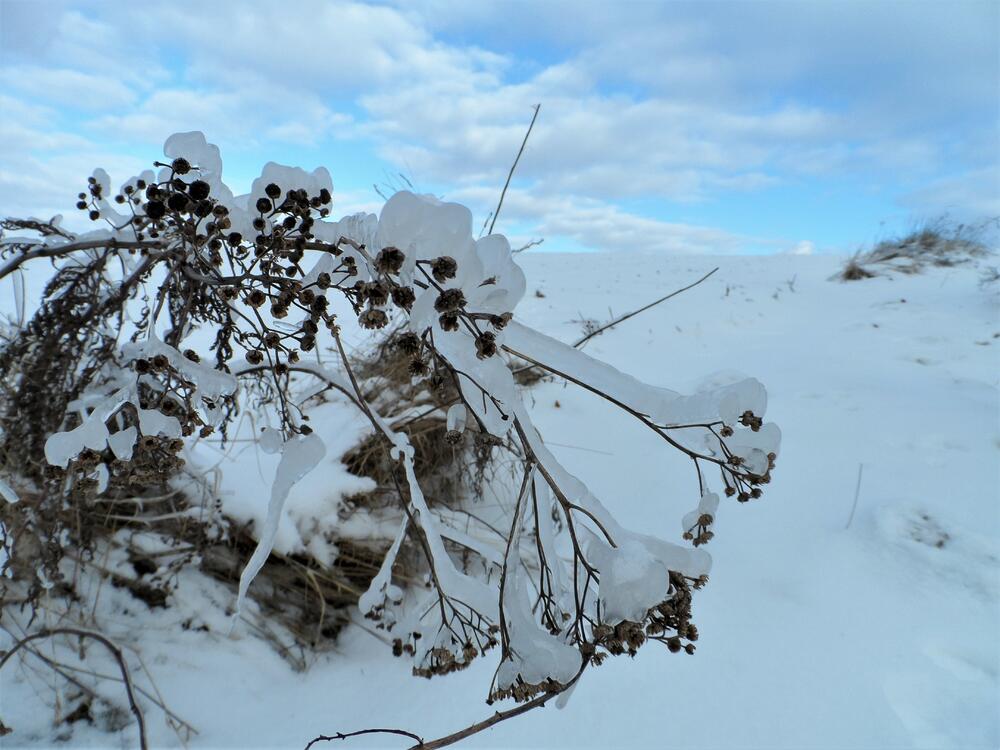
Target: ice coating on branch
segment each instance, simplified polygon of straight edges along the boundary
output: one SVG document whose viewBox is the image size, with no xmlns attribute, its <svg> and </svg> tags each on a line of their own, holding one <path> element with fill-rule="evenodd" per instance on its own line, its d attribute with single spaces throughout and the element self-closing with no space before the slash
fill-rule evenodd
<svg viewBox="0 0 1000 750">
<path fill-rule="evenodd" d="M 438 350 L 460 374 L 458 380 L 465 402 L 478 423 L 485 427 L 486 431 L 495 436 L 502 437 L 508 432 L 513 424 L 511 417 L 511 406 L 519 398 L 511 371 L 499 356 L 481 359 L 477 356 L 473 337 L 466 331 L 445 332 L 438 328 L 434 336 L 434 342 Z M 502 342 L 502 331 L 496 338 Z M 491 397 L 484 396 L 483 390 L 487 391 Z"/>
<path fill-rule="evenodd" d="M 565 684 L 572 680 L 581 667 L 582 660 L 579 650 L 543 629 L 532 612 L 527 574 L 520 560 L 515 554 L 508 564 L 503 594 L 504 616 L 509 639 L 510 656 L 501 663 L 497 675 L 497 685 L 501 690 L 510 687 L 518 676 L 527 684 L 539 684 L 549 679 Z"/>
<path fill-rule="evenodd" d="M 283 439 L 280 431 L 271 427 L 266 427 L 261 430 L 257 443 L 261 450 L 268 454 L 275 454 L 280 452 L 283 446 Z"/>
<path fill-rule="evenodd" d="M 362 614 L 367 614 L 375 611 L 383 606 L 390 593 L 392 568 L 395 562 L 409 526 L 409 517 L 404 517 L 397 533 L 376 574 L 365 593 L 359 599 L 358 607 Z"/>
<path fill-rule="evenodd" d="M 259 198 L 265 197 L 265 187 L 272 183 L 277 185 L 286 193 L 291 190 L 305 190 L 309 196 L 318 195 L 322 189 L 333 192 L 333 185 L 331 177 L 327 169 L 321 166 L 310 173 L 301 168 L 282 165 L 274 162 L 268 162 L 264 167 L 260 176 L 253 181 L 247 206 L 252 209 Z"/>
<path fill-rule="evenodd" d="M 583 509 L 588 519 L 600 524 L 604 529 L 598 533 L 610 535 L 616 544 L 620 545 L 631 539 L 642 545 L 649 554 L 670 570 L 678 572 L 693 578 L 708 574 L 711 567 L 711 556 L 702 549 L 691 549 L 650 536 L 630 531 L 621 526 L 601 502 L 580 479 L 567 471 L 551 452 L 536 432 L 523 404 L 519 400 L 514 409 L 514 414 L 523 426 L 524 435 L 530 448 L 548 476 L 568 501 Z"/>
<path fill-rule="evenodd" d="M 708 422 L 719 420 L 732 425 L 744 411 L 750 411 L 759 416 L 766 410 L 766 392 L 758 380 L 750 378 L 706 392 L 685 396 L 671 390 L 646 384 L 587 354 L 515 321 L 507 326 L 505 344 L 517 355 L 548 366 L 564 375 L 605 393 L 623 404 L 662 425 L 671 425 Z"/>
<path fill-rule="evenodd" d="M 48 463 L 65 469 L 69 462 L 87 448 L 96 451 L 102 451 L 108 445 L 109 433 L 106 422 L 128 399 L 128 392 L 124 389 L 98 401 L 90 414 L 85 416 L 81 424 L 72 430 L 54 433 L 46 440 L 44 451 Z"/>
<path fill-rule="evenodd" d="M 494 234 L 479 239 L 476 243 L 476 254 L 482 267 L 481 278 L 473 280 L 473 284 L 462 286 L 471 310 L 501 315 L 506 312 L 512 312 L 523 297 L 526 289 L 526 281 L 523 271 L 514 261 L 508 240 L 502 235 Z"/>
<path fill-rule="evenodd" d="M 613 625 L 623 621 L 642 622 L 648 610 L 667 598 L 669 583 L 668 566 L 635 538 L 625 539 L 615 549 L 594 535 L 588 545 L 588 556 L 601 572 L 600 588 L 601 622 Z"/>
<path fill-rule="evenodd" d="M 17 503 L 19 499 L 15 491 L 2 479 L 0 479 L 0 498 L 11 504 Z"/>
<path fill-rule="evenodd" d="M 406 255 L 401 276 L 406 281 L 415 279 L 426 282 L 426 276 L 416 270 L 416 260 L 429 260 L 442 256 L 451 256 L 458 263 L 458 278 L 443 282 L 442 287 L 457 286 L 467 277 L 472 278 L 481 272 L 472 237 L 472 215 L 468 208 L 459 204 L 443 202 L 430 195 L 417 195 L 408 191 L 400 191 L 391 196 L 382 209 L 371 249 L 373 254 L 386 247 L 397 247 Z"/>
<path fill-rule="evenodd" d="M 318 221 L 313 225 L 313 232 L 317 240 L 334 245 L 344 238 L 369 248 L 374 241 L 374 236 L 378 226 L 378 219 L 374 214 L 358 213 L 343 218 L 336 222 Z M 357 272 L 351 279 L 366 281 L 371 278 L 371 270 L 365 255 L 347 243 L 341 243 L 342 254 L 339 258 L 324 252 L 303 279 L 303 286 L 315 282 L 320 273 L 330 273 L 334 281 L 342 280 L 349 275 L 342 262 L 346 258 L 352 258 Z"/>
<path fill-rule="evenodd" d="M 263 566 L 273 547 L 285 501 L 293 485 L 317 466 L 326 454 L 326 448 L 322 440 L 315 433 L 305 436 L 291 439 L 283 445 L 282 456 L 273 481 L 266 520 L 259 534 L 258 544 L 240 576 L 236 609 L 238 615 L 250 585 L 257 574 Z"/>
<path fill-rule="evenodd" d="M 123 461 L 127 461 L 131 459 L 137 437 L 137 430 L 133 425 L 109 436 L 108 440 L 108 444 L 116 458 Z"/>
<path fill-rule="evenodd" d="M 711 492 L 707 492 L 702 495 L 699 504 L 696 509 L 686 514 L 682 520 L 682 531 L 688 531 L 697 525 L 700 518 L 707 515 L 711 517 L 713 522 L 719 505 L 719 497 L 717 493 Z"/>
<path fill-rule="evenodd" d="M 129 361 L 141 358 L 151 358 L 159 354 L 166 356 L 173 368 L 184 378 L 195 385 L 199 394 L 208 399 L 215 400 L 235 392 L 237 385 L 235 377 L 231 374 L 217 369 L 206 363 L 191 361 L 175 348 L 158 339 L 155 335 L 151 335 L 147 340 L 126 344 L 122 349 L 123 356 Z"/>
<path fill-rule="evenodd" d="M 448 411 L 446 417 L 446 428 L 448 432 L 453 432 L 460 433 L 464 431 L 466 426 L 468 411 L 464 404 L 460 403 L 456 403 L 451 406 Z"/>
</svg>

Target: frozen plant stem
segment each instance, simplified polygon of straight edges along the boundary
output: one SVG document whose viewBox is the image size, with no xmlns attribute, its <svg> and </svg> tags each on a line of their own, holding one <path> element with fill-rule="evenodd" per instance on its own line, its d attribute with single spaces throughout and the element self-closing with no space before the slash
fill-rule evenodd
<svg viewBox="0 0 1000 750">
<path fill-rule="evenodd" d="M 534 108 L 534 113 L 521 145 L 514 161 L 510 169 L 499 199 L 497 207 L 493 214 L 488 233 L 492 234 L 505 196 L 513 175 L 530 135 L 538 115 L 541 105 L 537 104 Z"/>
<path fill-rule="evenodd" d="M 853 503 L 850 515 L 846 525 L 845 526 L 845 530 L 849 529 L 853 520 L 858 505 L 863 469 L 863 464 L 859 464 L 856 487 Z"/>
</svg>

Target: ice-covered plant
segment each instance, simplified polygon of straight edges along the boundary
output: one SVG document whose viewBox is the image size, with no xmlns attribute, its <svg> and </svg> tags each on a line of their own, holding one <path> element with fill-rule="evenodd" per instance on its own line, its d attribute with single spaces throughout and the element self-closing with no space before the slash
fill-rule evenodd
<svg viewBox="0 0 1000 750">
<path fill-rule="evenodd" d="M 779 429 L 763 420 L 767 396 L 761 383 L 750 379 L 690 396 L 643 383 L 516 320 L 526 281 L 503 235 L 473 238 L 471 213 L 463 206 L 408 192 L 395 193 L 377 216 L 359 214 L 331 222 L 332 183 L 325 169 L 310 172 L 268 163 L 247 195 L 235 196 L 222 180 L 220 151 L 197 132 L 174 134 L 165 144 L 166 161 L 115 189 L 104 170 L 95 171 L 77 205 L 100 228 L 81 235 L 63 230 L 58 221 L 6 221 L 0 248 L 0 280 L 16 277 L 29 263 L 50 262 L 54 268 L 39 309 L 28 322 L 8 335 L 0 355 L 4 473 L 34 483 L 56 509 L 148 481 L 178 468 L 184 444 L 213 436 L 221 440 L 240 410 L 273 407 L 278 423 L 260 436 L 261 448 L 281 455 L 257 549 L 242 575 L 239 600 L 268 556 L 290 487 L 319 464 L 326 450 L 292 384 L 316 378 L 363 414 L 392 462 L 398 523 L 396 535 L 359 608 L 392 636 L 396 655 L 409 655 L 417 675 L 447 674 L 496 646 L 500 657 L 488 698 L 543 701 L 574 683 L 588 666 L 655 641 L 692 654 L 698 633 L 691 621 L 691 592 L 705 583 L 712 559 L 702 546 L 711 539 L 721 496 L 747 502 L 769 482 L 779 445 Z M 648 426 L 652 438 L 690 458 L 700 489 L 672 542 L 623 527 L 584 482 L 563 467 L 533 424 L 512 371 L 526 364 L 585 388 Z M 492 483 L 501 509 L 474 533 L 428 499 L 414 468 L 414 449 L 404 430 L 394 428 L 379 406 L 395 396 L 366 391 L 346 354 L 342 327 L 393 330 L 393 346 L 407 358 L 409 378 L 442 396 L 430 405 L 448 421 L 444 439 L 457 443 L 474 434 L 479 450 L 507 452 L 516 468 L 509 481 Z M 421 559 L 427 586 L 406 585 L 394 577 L 394 564 L 404 547 Z M 189 342 L 199 335 L 210 351 L 196 352 Z M 59 576 L 56 555 L 45 576 Z"/>
</svg>

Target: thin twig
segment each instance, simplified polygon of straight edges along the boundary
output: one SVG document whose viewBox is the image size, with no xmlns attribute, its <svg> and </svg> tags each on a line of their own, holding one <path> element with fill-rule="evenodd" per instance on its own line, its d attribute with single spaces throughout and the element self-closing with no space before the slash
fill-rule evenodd
<svg viewBox="0 0 1000 750">
<path fill-rule="evenodd" d="M 380 728 L 374 728 L 345 733 L 337 733 L 333 735 L 322 735 L 318 736 L 312 740 L 305 746 L 304 750 L 310 750 L 317 742 L 327 742 L 337 740 L 345 740 L 357 736 L 372 734 L 390 734 L 402 736 L 416 740 L 418 744 L 414 747 L 424 747 L 423 740 L 417 735 L 404 730 Z"/>
<path fill-rule="evenodd" d="M 534 108 L 534 113 L 521 145 L 519 150 L 508 174 L 505 184 L 501 193 L 497 207 L 493 214 L 492 220 L 489 227 L 489 234 L 492 234 L 497 219 L 506 193 L 517 165 L 525 147 L 538 115 L 541 104 L 536 104 Z"/>
<path fill-rule="evenodd" d="M 517 254 L 529 249 L 532 247 L 538 246 L 544 243 L 544 238 L 540 238 L 538 239 L 532 240 L 525 244 L 511 251 L 512 254 Z"/>
<path fill-rule="evenodd" d="M 671 298 L 700 284 L 714 274 L 720 268 L 716 267 L 696 281 L 688 285 L 631 312 L 614 319 L 608 323 L 587 334 L 573 344 L 574 348 L 580 348 L 585 342 L 603 332 Z"/>
<path fill-rule="evenodd" d="M 503 712 L 496 712 L 491 716 L 448 735 L 426 742 L 416 734 L 404 730 L 392 729 L 369 729 L 346 733 L 338 733 L 331 736 L 321 735 L 310 741 L 303 750 L 310 750 L 315 743 L 322 741 L 342 740 L 365 734 L 383 733 L 409 737 L 417 742 L 408 750 L 436 750 L 456 743 L 506 720 L 544 706 L 548 701 L 570 689 L 579 679 L 586 668 L 586 661 L 570 682 L 550 690 L 532 700 Z"/>
<path fill-rule="evenodd" d="M 862 478 L 863 464 L 859 464 L 856 488 L 854 499 L 850 515 L 844 530 L 849 529 L 854 517 L 858 504 L 859 497 Z"/>
</svg>

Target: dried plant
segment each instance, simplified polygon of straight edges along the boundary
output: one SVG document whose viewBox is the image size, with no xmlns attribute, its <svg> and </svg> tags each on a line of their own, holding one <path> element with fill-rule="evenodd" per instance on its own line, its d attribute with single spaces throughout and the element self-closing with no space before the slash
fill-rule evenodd
<svg viewBox="0 0 1000 750">
<path fill-rule="evenodd" d="M 871 250 L 855 252 L 833 278 L 843 281 L 856 281 L 894 272 L 909 274 L 919 273 L 928 267 L 950 267 L 969 263 L 993 254 L 984 240 L 991 230 L 995 233 L 996 219 L 974 225 L 952 222 L 945 216 L 920 226 L 904 236 L 880 241 Z"/>
<path fill-rule="evenodd" d="M 183 469 L 183 447 L 197 440 L 226 440 L 236 418 L 249 410 L 274 409 L 278 425 L 260 435 L 261 448 L 282 454 L 256 549 L 242 574 L 238 603 L 268 556 L 288 490 L 322 460 L 327 448 L 310 425 L 309 400 L 297 397 L 299 384 L 317 380 L 369 420 L 372 437 L 354 458 L 379 471 L 387 513 L 396 517 L 397 531 L 359 605 L 362 613 L 390 635 L 395 654 L 412 658 L 414 674 L 430 677 L 456 671 L 496 646 L 500 660 L 487 699 L 523 702 L 507 717 L 549 700 L 610 655 L 633 654 L 649 640 L 692 654 L 699 633 L 691 620 L 692 592 L 705 584 L 712 560 L 702 546 L 711 540 L 721 494 L 743 503 L 759 496 L 770 479 L 780 440 L 776 426 L 763 422 L 766 395 L 755 379 L 688 396 L 646 384 L 513 320 L 526 283 L 503 235 L 473 238 L 471 215 L 464 207 L 407 192 L 393 194 L 379 216 L 359 215 L 329 222 L 332 187 L 328 174 L 268 164 L 248 195 L 235 197 L 223 181 L 220 153 L 197 132 L 168 138 L 165 162 L 112 190 L 108 174 L 97 169 L 77 205 L 101 229 L 76 236 L 52 222 L 6 220 L 0 248 L 0 281 L 42 261 L 54 267 L 40 307 L 26 324 L 9 328 L 0 356 L 0 460 L 7 494 L 32 494 L 32 503 L 5 504 L 4 526 L 14 530 L 12 565 L 20 564 L 19 544 L 46 548 L 38 564 L 13 571 L 37 591 L 60 584 L 66 547 L 87 548 L 88 540 L 74 537 L 73 516 L 100 498 L 147 491 Z M 628 529 L 552 453 L 531 421 L 514 374 L 526 368 L 565 379 L 614 404 L 649 429 L 655 439 L 690 459 L 700 490 L 673 543 Z M 425 435 L 473 455 L 474 477 L 446 493 L 421 469 L 413 424 L 430 417 L 438 421 Z M 342 334 L 349 324 L 383 333 L 398 324 L 373 372 L 351 363 Z M 401 580 L 396 563 L 405 555 L 418 560 L 423 581 Z M 500 499 L 488 517 L 472 506 L 484 491 Z M 187 343 L 195 332 L 212 334 L 209 352 L 195 352 Z M 316 357 L 328 346 L 338 357 Z"/>
</svg>

